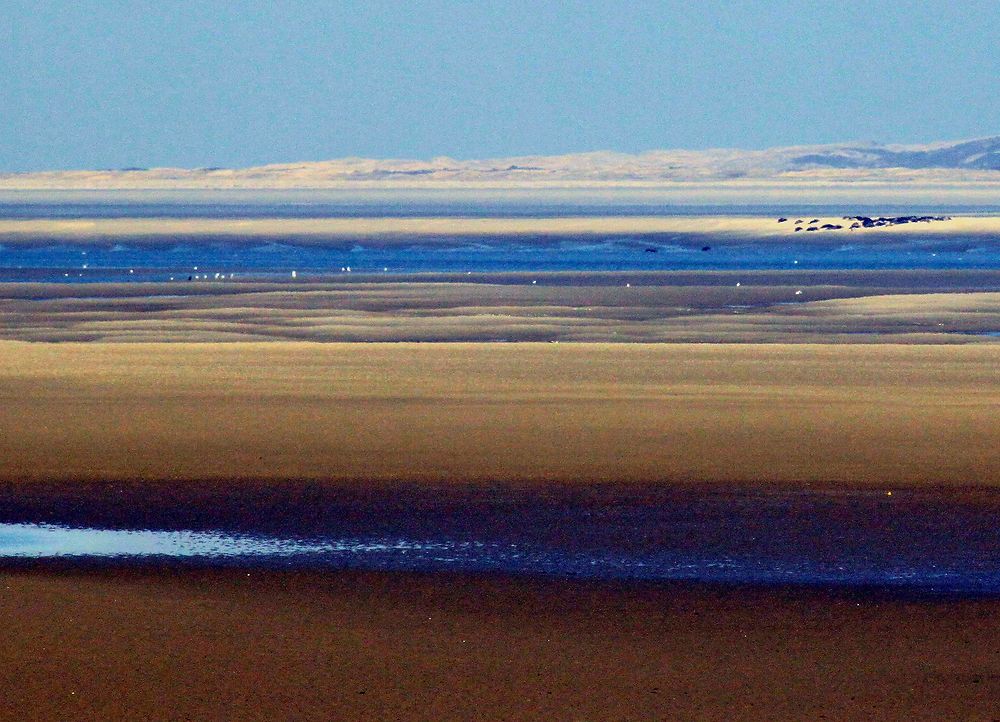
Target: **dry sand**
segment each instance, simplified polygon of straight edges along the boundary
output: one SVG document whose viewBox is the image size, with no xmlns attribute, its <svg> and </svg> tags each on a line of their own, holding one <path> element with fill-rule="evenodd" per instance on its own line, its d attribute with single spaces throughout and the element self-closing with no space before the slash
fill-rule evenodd
<svg viewBox="0 0 1000 722">
<path fill-rule="evenodd" d="M 215 479 L 219 480 L 309 478 L 337 481 L 565 481 L 630 480 L 682 482 L 986 485 L 1000 485 L 1000 344 L 958 346 L 558 344 L 35 344 L 4 342 L 0 344 L 0 479 L 22 483 L 43 479 Z"/>
<path fill-rule="evenodd" d="M 997 601 L 906 600 L 797 591 L 698 588 L 694 586 L 628 587 L 605 584 L 440 576 L 356 574 L 323 575 L 229 572 L 114 572 L 0 573 L 0 613 L 5 621 L 5 642 L 0 647 L 0 717 L 23 720 L 84 719 L 593 720 L 994 720 L 1000 712 L 1000 616 Z"/>
<path fill-rule="evenodd" d="M 794 218 L 780 224 L 775 217 L 743 216 L 607 216 L 544 218 L 470 218 L 466 217 L 350 218 L 264 218 L 242 219 L 189 218 L 0 219 L 0 243 L 16 244 L 63 243 L 107 245 L 120 242 L 160 244 L 217 241 L 258 243 L 282 240 L 304 245 L 352 245 L 362 239 L 369 245 L 386 245 L 452 241 L 456 237 L 552 238 L 556 237 L 652 235 L 702 236 L 789 240 L 814 243 L 879 241 L 886 238 L 949 236 L 980 236 L 995 239 L 1000 233 L 1000 216 L 954 216 L 951 220 L 852 230 L 841 217 L 818 217 L 818 224 L 845 224 L 841 230 L 794 233 Z"/>
</svg>

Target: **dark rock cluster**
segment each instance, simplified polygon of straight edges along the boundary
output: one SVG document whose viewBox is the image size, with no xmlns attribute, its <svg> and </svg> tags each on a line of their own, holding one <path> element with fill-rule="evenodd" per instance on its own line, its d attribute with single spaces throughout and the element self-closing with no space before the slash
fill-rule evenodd
<svg viewBox="0 0 1000 722">
<path fill-rule="evenodd" d="M 873 218 L 866 216 L 859 215 L 857 216 L 845 216 L 844 220 L 856 221 L 851 228 L 862 227 L 867 228 L 888 226 L 912 223 L 923 223 L 935 221 L 943 221 L 950 220 L 950 217 L 944 216 L 913 216 L 881 217 Z"/>
<path fill-rule="evenodd" d="M 936 221 L 946 221 L 952 219 L 947 216 L 914 216 L 880 217 L 874 218 L 860 215 L 854 216 L 844 216 L 842 220 L 851 221 L 850 229 L 883 227 L 911 223 L 926 223 Z M 812 232 L 827 230 L 838 230 L 843 229 L 845 225 L 828 223 L 818 226 L 819 219 L 812 219 L 809 223 L 808 227 L 804 227 L 804 221 L 799 218 L 796 222 L 795 232 L 805 231 Z M 784 222 L 788 219 L 781 217 L 778 222 Z"/>
</svg>

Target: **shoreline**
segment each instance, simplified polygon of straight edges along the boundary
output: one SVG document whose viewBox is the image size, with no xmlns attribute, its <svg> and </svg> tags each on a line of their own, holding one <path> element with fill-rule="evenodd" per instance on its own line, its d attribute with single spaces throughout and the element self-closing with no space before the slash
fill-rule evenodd
<svg viewBox="0 0 1000 722">
<path fill-rule="evenodd" d="M 428 245 L 448 245 L 460 240 L 494 238 L 548 241 L 585 236 L 659 238 L 676 240 L 710 238 L 766 242 L 792 239 L 800 243 L 878 242 L 945 236 L 995 238 L 1000 236 L 1000 215 L 954 215 L 948 220 L 856 229 L 846 225 L 839 229 L 796 233 L 793 221 L 778 224 L 776 218 L 756 216 L 671 216 L 604 216 L 541 218 L 416 217 L 324 218 L 181 218 L 0 219 L 0 243 L 15 247 L 45 244 L 99 245 L 124 242 L 151 245 L 190 243 L 201 241 L 250 243 L 275 241 L 308 246 L 341 246 L 364 242 L 377 248 L 413 245 L 416 239 Z M 827 223 L 846 224 L 842 217 L 819 216 L 817 227 Z"/>
</svg>

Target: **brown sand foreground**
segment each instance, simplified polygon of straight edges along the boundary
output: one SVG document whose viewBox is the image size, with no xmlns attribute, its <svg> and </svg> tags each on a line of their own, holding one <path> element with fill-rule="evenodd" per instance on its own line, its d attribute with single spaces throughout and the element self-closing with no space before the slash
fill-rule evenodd
<svg viewBox="0 0 1000 722">
<path fill-rule="evenodd" d="M 318 575 L 247 572 L 109 572 L 0 573 L 0 611 L 5 621 L 5 642 L 0 647 L 0 714 L 6 719 L 33 720 L 70 719 L 601 720 L 995 720 L 1000 718 L 1000 608 L 997 601 L 914 601 L 797 591 L 699 588 L 692 586 L 639 587 L 494 578 L 361 574 Z"/>
<path fill-rule="evenodd" d="M 0 342 L 0 480 L 19 483 L 41 480 L 190 479 L 239 481 L 305 478 L 337 481 L 640 481 L 787 484 L 818 483 L 877 485 L 923 484 L 972 486 L 1000 484 L 1000 346 L 555 344 L 35 344 Z"/>
</svg>

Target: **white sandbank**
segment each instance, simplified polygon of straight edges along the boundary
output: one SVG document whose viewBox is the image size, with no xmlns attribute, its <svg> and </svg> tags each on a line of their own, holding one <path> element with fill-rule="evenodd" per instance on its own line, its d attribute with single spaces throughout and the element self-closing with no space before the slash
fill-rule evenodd
<svg viewBox="0 0 1000 722">
<path fill-rule="evenodd" d="M 841 225 L 842 229 L 795 232 L 795 216 L 780 224 L 775 217 L 746 216 L 591 216 L 554 218 L 479 218 L 457 217 L 381 218 L 262 218 L 246 219 L 192 218 L 188 219 L 166 218 L 15 219 L 0 220 L 0 243 L 64 242 L 86 244 L 125 238 L 133 241 L 168 242 L 173 239 L 191 241 L 201 237 L 251 240 L 269 238 L 294 238 L 305 243 L 321 243 L 326 239 L 360 238 L 410 241 L 414 238 L 445 238 L 463 236 L 516 236 L 641 235 L 664 234 L 720 236 L 767 239 L 797 236 L 801 240 L 881 238 L 895 236 L 1000 236 L 1000 216 L 955 216 L 943 221 L 921 222 L 883 227 L 850 229 L 850 222 L 840 217 L 806 218 L 803 226 Z"/>
</svg>

